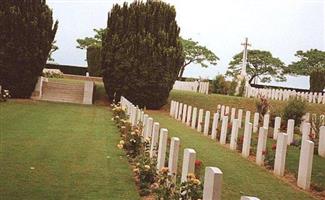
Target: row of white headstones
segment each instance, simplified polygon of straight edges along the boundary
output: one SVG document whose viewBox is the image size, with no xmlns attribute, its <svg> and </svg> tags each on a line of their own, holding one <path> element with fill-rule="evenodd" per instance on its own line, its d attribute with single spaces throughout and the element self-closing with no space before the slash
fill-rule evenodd
<svg viewBox="0 0 325 200">
<path fill-rule="evenodd" d="M 318 92 L 296 92 L 295 90 L 277 89 L 276 89 L 255 88 L 248 85 L 246 88 L 245 97 L 250 97 L 257 98 L 261 96 L 262 96 L 268 99 L 277 100 L 282 100 L 286 101 L 290 99 L 291 98 L 299 98 L 309 102 L 310 103 L 312 103 L 325 104 L 325 94 L 322 94 L 322 92 L 316 93 Z"/>
<path fill-rule="evenodd" d="M 154 122 L 153 118 L 146 114 L 140 109 L 122 96 L 120 101 L 122 108 L 126 110 L 128 116 L 132 126 L 134 126 L 141 122 L 143 123 L 143 138 L 150 138 L 150 157 L 157 157 L 157 170 L 161 170 L 165 165 L 166 153 L 168 137 L 168 129 L 164 128 L 160 128 L 159 122 Z M 205 170 L 204 182 L 203 191 L 203 200 L 221 200 L 221 189 L 223 172 L 219 168 L 215 167 L 206 167 Z M 181 178 L 182 182 L 186 181 L 188 174 L 196 172 L 195 171 L 196 150 L 189 148 L 184 148 Z M 180 139 L 176 137 L 171 138 L 168 164 L 169 174 L 177 174 L 178 158 L 180 142 Z M 242 196 L 240 200 L 259 200 L 258 198 L 249 196 Z"/>
<path fill-rule="evenodd" d="M 186 81 L 175 81 L 174 86 L 173 84 L 173 89 L 178 90 L 189 91 L 201 93 L 206 94 L 208 94 L 209 90 L 209 82 L 205 82 L 191 81 L 192 82 Z"/>
<path fill-rule="evenodd" d="M 192 106 L 171 100 L 170 116 L 181 121 L 199 132 L 203 132 L 204 136 L 209 136 L 210 120 L 210 111 L 205 112 L 204 124 L 203 121 L 203 109 L 199 109 L 194 106 L 192 111 Z M 310 186 L 314 148 L 314 143 L 309 140 L 310 128 L 310 123 L 303 123 L 302 132 L 302 141 L 298 173 L 297 186 L 307 190 Z M 287 147 L 289 145 L 293 142 L 294 136 L 294 120 L 290 119 L 287 123 L 287 133 L 279 132 L 281 124 L 281 118 L 276 116 L 275 121 L 273 139 L 277 140 L 274 167 L 274 174 L 280 176 L 284 176 Z M 213 116 L 211 139 L 216 140 L 219 118 L 221 121 L 220 144 L 226 145 L 226 141 L 229 117 L 229 106 L 219 105 L 218 104 L 217 111 Z M 250 150 L 252 132 L 256 133 L 258 130 L 259 112 L 254 114 L 254 122 L 250 123 L 250 111 L 246 111 L 242 152 L 242 156 L 246 158 L 249 156 Z M 263 126 L 259 128 L 258 140 L 256 156 L 256 164 L 263 165 L 265 157 L 264 153 L 266 149 L 269 125 L 270 115 L 266 114 L 263 121 Z M 238 110 L 237 119 L 235 116 L 236 108 L 231 108 L 230 121 L 232 125 L 229 148 L 232 150 L 237 150 L 238 129 L 242 126 L 243 109 Z M 319 146 L 318 151 L 320 156 L 325 157 L 325 126 L 320 126 Z"/>
</svg>

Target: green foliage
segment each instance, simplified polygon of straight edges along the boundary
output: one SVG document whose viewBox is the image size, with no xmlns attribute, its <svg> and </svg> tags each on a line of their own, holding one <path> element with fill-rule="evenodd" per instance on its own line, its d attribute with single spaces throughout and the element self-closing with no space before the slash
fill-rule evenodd
<svg viewBox="0 0 325 200">
<path fill-rule="evenodd" d="M 297 127 L 301 124 L 301 120 L 302 118 L 306 113 L 306 107 L 307 107 L 305 102 L 301 100 L 297 99 L 290 99 L 285 107 L 284 106 L 282 117 L 284 122 L 286 122 L 290 119 L 293 119 L 295 122 L 295 126 Z"/>
<path fill-rule="evenodd" d="M 248 63 L 246 67 L 247 74 L 249 77 L 249 84 L 253 81 L 255 77 L 260 78 L 261 82 L 270 82 L 272 77 L 277 81 L 285 81 L 286 79 L 284 75 L 284 63 L 278 58 L 273 57 L 271 53 L 267 51 L 257 50 L 250 50 L 248 53 Z M 226 73 L 227 76 L 230 76 L 235 78 L 239 75 L 241 71 L 241 67 L 243 52 L 242 52 L 235 55 L 232 60 L 229 64 L 229 67 Z"/>
<path fill-rule="evenodd" d="M 262 97 L 260 97 L 259 100 L 258 99 L 255 103 L 256 107 L 256 110 L 259 114 L 260 119 L 262 119 L 266 113 L 267 114 L 269 111 L 270 105 L 267 99 L 268 98 Z"/>
<path fill-rule="evenodd" d="M 91 77 L 92 76 L 101 76 L 101 48 L 99 47 L 88 47 L 87 50 L 87 57 L 88 71 Z"/>
<path fill-rule="evenodd" d="M 123 6 L 118 5 L 114 5 L 108 16 L 107 31 L 103 41 L 102 54 L 102 61 L 103 79 L 106 91 L 110 100 L 113 100 L 115 93 L 117 98 L 123 95 L 136 105 L 153 109 L 159 108 L 165 104 L 180 69 L 184 62 L 184 58 L 182 54 L 182 45 L 179 39 L 179 28 L 175 20 L 176 14 L 175 8 L 161 1 L 149 1 L 145 2 L 135 1 L 129 5 L 125 2 Z"/>
<path fill-rule="evenodd" d="M 233 79 L 230 83 L 229 87 L 229 91 L 228 94 L 232 96 L 234 96 L 236 92 L 237 83 L 236 79 Z"/>
<path fill-rule="evenodd" d="M 29 98 L 33 91 L 39 75 L 40 76 L 48 58 L 57 29 L 58 22 L 55 22 L 53 27 L 52 12 L 46 4 L 46 0 L 38 0 L 30 1 L 24 0 L 20 1 L 2 0 L 0 8 L 0 84 L 5 88 L 10 90 L 12 97 L 19 98 Z"/>
<path fill-rule="evenodd" d="M 222 75 L 217 75 L 213 81 L 212 82 L 212 93 L 223 94 L 227 94 L 229 89 L 229 85 L 227 81 L 226 81 L 224 76 Z"/>
<path fill-rule="evenodd" d="M 182 77 L 185 67 L 192 63 L 197 64 L 198 64 L 202 67 L 207 68 L 208 64 L 215 65 L 217 64 L 217 60 L 219 60 L 219 58 L 210 50 L 204 46 L 199 45 L 199 43 L 190 39 L 186 39 L 180 38 L 183 48 L 183 55 L 185 59 L 184 63 L 181 68 L 180 70 L 179 77 Z"/>
<path fill-rule="evenodd" d="M 293 75 L 301 75 L 310 76 L 310 90 L 313 91 L 322 91 L 325 87 L 325 74 L 325 52 L 315 49 L 311 49 L 305 52 L 300 50 L 296 52 L 295 56 L 299 59 L 298 61 L 294 62 L 290 65 L 289 65 L 287 70 L 285 71 Z"/>
<path fill-rule="evenodd" d="M 93 29 L 93 30 L 96 34 L 92 37 L 86 37 L 83 39 L 77 39 L 78 46 L 76 47 L 78 48 L 87 50 L 87 54 L 86 57 L 88 67 L 88 71 L 91 76 L 101 76 L 101 51 L 103 38 L 106 33 L 107 33 L 107 29 L 99 28 L 101 29 Z"/>
<path fill-rule="evenodd" d="M 93 29 L 93 30 L 96 34 L 95 33 L 94 37 L 86 37 L 83 39 L 77 39 L 78 46 L 77 47 L 77 48 L 84 49 L 88 49 L 90 47 L 102 47 L 102 42 L 103 38 L 107 31 L 106 30 L 106 29 L 101 28 L 99 29 Z"/>
<path fill-rule="evenodd" d="M 56 45 L 56 41 L 55 39 L 52 43 L 51 49 L 49 53 L 48 58 L 47 60 L 50 61 L 54 61 L 53 57 L 52 59 L 52 54 L 60 48 Z"/>
</svg>

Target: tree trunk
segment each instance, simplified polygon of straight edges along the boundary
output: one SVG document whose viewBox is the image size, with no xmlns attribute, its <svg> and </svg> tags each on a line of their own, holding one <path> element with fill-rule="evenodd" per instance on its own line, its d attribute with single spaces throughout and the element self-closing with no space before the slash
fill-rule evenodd
<svg viewBox="0 0 325 200">
<path fill-rule="evenodd" d="M 179 73 L 178 77 L 179 81 L 182 77 L 185 70 L 185 66 L 182 66 Z"/>
<path fill-rule="evenodd" d="M 252 77 L 250 78 L 248 82 L 249 82 L 250 85 L 254 79 L 256 76 L 257 75 L 252 75 Z"/>
</svg>

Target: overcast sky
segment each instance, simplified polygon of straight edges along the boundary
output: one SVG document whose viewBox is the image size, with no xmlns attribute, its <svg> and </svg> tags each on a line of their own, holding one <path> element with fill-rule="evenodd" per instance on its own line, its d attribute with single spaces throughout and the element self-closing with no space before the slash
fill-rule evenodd
<svg viewBox="0 0 325 200">
<path fill-rule="evenodd" d="M 197 77 L 212 78 L 218 74 L 224 74 L 233 55 L 242 50 L 241 42 L 247 37 L 252 45 L 249 49 L 258 49 L 270 51 L 276 57 L 278 57 L 287 64 L 291 63 L 295 59 L 294 54 L 297 50 L 307 50 L 313 48 L 325 51 L 325 0 L 164 0 L 175 6 L 177 13 L 177 22 L 181 29 L 181 36 L 187 38 L 191 38 L 196 41 L 212 50 L 220 59 L 217 66 L 210 66 L 207 70 L 194 65 L 189 66 L 185 71 L 184 76 L 189 77 Z M 107 14 L 115 3 L 121 4 L 125 1 L 113 0 L 48 0 L 48 5 L 53 9 L 54 19 L 59 19 L 59 26 L 56 38 L 59 49 L 53 56 L 57 63 L 70 65 L 87 66 L 85 59 L 86 52 L 76 48 L 77 44 L 75 39 L 80 38 L 93 36 L 92 28 L 106 28 Z M 308 77 L 289 77 L 287 83 L 274 83 L 272 84 L 294 87 L 305 88 L 309 88 Z"/>
</svg>

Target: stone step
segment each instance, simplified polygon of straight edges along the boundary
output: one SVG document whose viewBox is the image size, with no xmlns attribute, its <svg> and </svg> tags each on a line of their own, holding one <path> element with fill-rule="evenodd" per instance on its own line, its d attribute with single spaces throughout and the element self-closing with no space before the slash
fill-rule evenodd
<svg viewBox="0 0 325 200">
<path fill-rule="evenodd" d="M 42 99 L 41 97 L 42 100 L 51 101 L 67 102 L 74 103 L 83 103 L 83 101 L 84 85 L 79 83 L 67 83 L 47 82 L 43 82 Z"/>
</svg>

